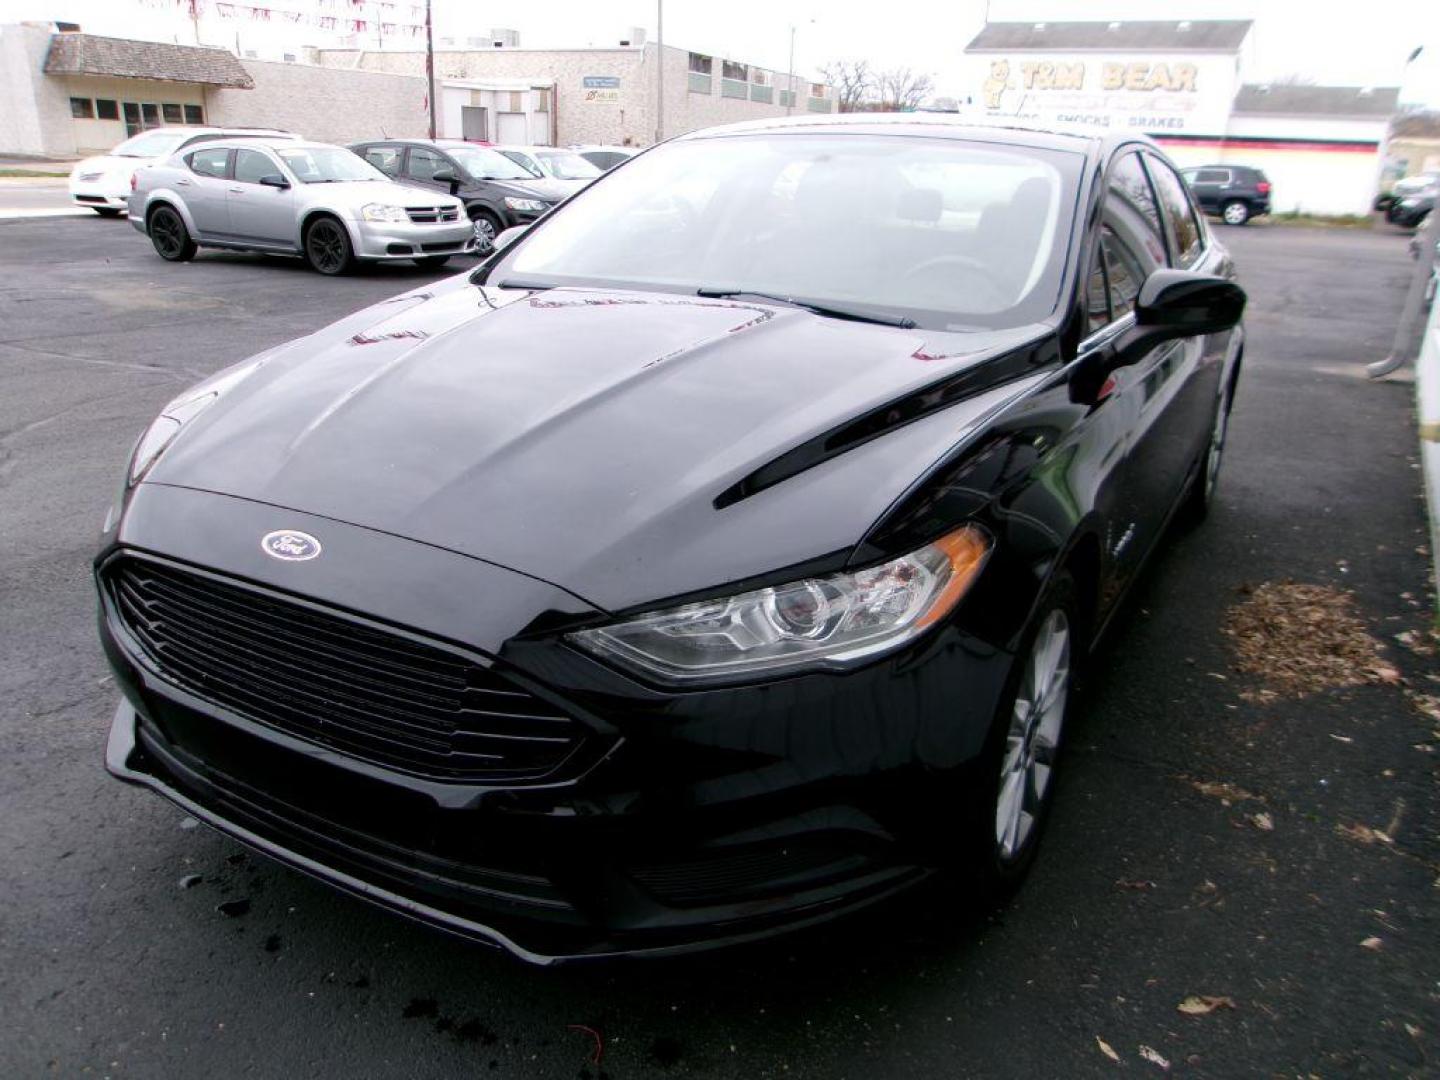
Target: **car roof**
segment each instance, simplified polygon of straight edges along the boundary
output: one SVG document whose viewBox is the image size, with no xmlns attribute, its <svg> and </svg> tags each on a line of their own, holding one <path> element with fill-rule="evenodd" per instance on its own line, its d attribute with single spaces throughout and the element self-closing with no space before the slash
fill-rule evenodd
<svg viewBox="0 0 1440 1080">
<path fill-rule="evenodd" d="M 946 136 L 962 140 L 1020 144 L 1088 154 L 1102 153 L 1122 144 L 1140 143 L 1155 147 L 1152 140 L 1140 133 L 1095 133 L 1087 130 L 1024 124 L 1008 118 L 992 121 L 941 113 L 852 113 L 836 115 L 783 117 L 747 121 L 697 130 L 677 137 L 675 142 L 756 133 L 824 133 Z"/>
<path fill-rule="evenodd" d="M 494 149 L 492 145 L 485 143 L 461 139 L 395 138 L 361 139 L 348 145 L 351 147 L 386 145 L 420 146 L 441 149 L 457 149 L 469 147 L 479 149 Z"/>
</svg>

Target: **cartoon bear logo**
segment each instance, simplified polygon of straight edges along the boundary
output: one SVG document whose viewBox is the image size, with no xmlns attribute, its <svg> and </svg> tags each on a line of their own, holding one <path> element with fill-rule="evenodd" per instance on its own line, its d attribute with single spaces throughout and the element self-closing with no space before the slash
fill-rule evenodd
<svg viewBox="0 0 1440 1080">
<path fill-rule="evenodd" d="M 1002 97 L 1009 87 L 1010 66 L 1008 60 L 991 61 L 989 76 L 983 84 L 982 88 L 984 96 L 985 108 L 989 110 L 998 110 L 1001 106 Z"/>
</svg>

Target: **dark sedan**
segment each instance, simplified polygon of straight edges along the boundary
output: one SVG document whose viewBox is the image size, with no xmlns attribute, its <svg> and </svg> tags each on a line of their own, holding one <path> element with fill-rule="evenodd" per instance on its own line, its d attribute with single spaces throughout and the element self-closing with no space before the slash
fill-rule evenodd
<svg viewBox="0 0 1440 1080">
<path fill-rule="evenodd" d="M 352 145 L 351 149 L 400 184 L 453 194 L 463 200 L 475 231 L 477 253 L 488 253 L 496 236 L 506 229 L 531 223 L 569 195 L 568 188 L 539 178 L 494 149 L 458 140 L 390 140 Z"/>
<path fill-rule="evenodd" d="M 229 369 L 176 398 L 139 440 L 95 563 L 102 642 L 124 693 L 109 736 L 108 769 L 261 851 L 370 901 L 534 961 L 693 949 L 814 923 L 945 871 L 974 898 L 1003 899 L 1033 861 L 1052 794 L 1075 677 L 1173 517 L 1203 517 L 1215 487 L 1242 350 L 1243 291 L 1173 166 L 1149 141 L 967 128 L 943 120 L 872 116 L 748 124 L 691 134 L 658 147 L 597 182 L 466 275 L 419 288 Z"/>
</svg>

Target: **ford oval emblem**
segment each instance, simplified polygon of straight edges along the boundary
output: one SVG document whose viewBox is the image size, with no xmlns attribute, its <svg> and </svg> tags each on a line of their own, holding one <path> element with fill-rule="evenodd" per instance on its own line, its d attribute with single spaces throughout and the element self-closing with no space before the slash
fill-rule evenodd
<svg viewBox="0 0 1440 1080">
<path fill-rule="evenodd" d="M 307 561 L 315 558 L 321 554 L 322 548 L 320 542 L 314 537 L 307 533 L 295 530 L 278 530 L 266 534 L 261 541 L 262 551 L 274 558 L 285 561 Z"/>
</svg>

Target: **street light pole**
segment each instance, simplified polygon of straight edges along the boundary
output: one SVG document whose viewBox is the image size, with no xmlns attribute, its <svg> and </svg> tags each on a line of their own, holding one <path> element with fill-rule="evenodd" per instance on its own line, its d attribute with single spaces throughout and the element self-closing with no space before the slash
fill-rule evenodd
<svg viewBox="0 0 1440 1080">
<path fill-rule="evenodd" d="M 656 87 L 656 120 L 654 142 L 658 143 L 663 140 L 664 120 L 664 76 L 663 0 L 657 0 L 657 41 L 656 46 L 657 64 Z"/>
<path fill-rule="evenodd" d="M 787 70 L 789 86 L 789 96 L 786 106 L 786 115 L 790 117 L 796 96 L 794 68 L 794 56 L 796 28 L 792 23 L 790 27 L 790 39 L 789 58 Z"/>
<path fill-rule="evenodd" d="M 431 0 L 426 0 L 425 11 L 426 53 L 426 72 L 429 112 L 428 122 L 429 138 L 433 140 L 437 137 L 435 83 Z"/>
</svg>

